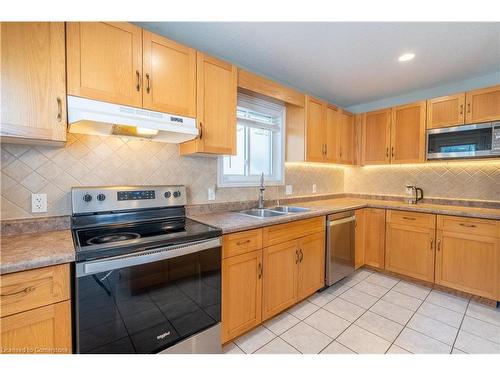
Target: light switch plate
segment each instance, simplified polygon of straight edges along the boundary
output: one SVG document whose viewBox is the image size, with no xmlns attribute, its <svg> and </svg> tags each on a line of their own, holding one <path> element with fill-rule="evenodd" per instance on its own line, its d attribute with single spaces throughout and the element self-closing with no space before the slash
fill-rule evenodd
<svg viewBox="0 0 500 375">
<path fill-rule="evenodd" d="M 216 199 L 215 192 L 215 188 L 213 187 L 209 187 L 208 190 L 208 200 L 211 201 L 215 200 Z"/>
<path fill-rule="evenodd" d="M 312 193 L 316 193 L 317 191 L 317 185 L 316 184 L 312 184 Z"/>
<path fill-rule="evenodd" d="M 285 189 L 285 193 L 286 195 L 290 195 L 294 192 L 293 191 L 292 185 L 286 185 Z"/>
<path fill-rule="evenodd" d="M 32 213 L 40 213 L 47 212 L 47 194 L 33 194 L 31 195 L 32 207 Z"/>
</svg>

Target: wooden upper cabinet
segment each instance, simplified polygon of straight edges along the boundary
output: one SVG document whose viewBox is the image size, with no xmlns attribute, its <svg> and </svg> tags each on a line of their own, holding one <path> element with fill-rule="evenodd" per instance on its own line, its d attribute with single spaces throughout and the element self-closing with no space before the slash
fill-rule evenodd
<svg viewBox="0 0 500 375">
<path fill-rule="evenodd" d="M 351 113 L 346 111 L 342 111 L 340 125 L 339 156 L 339 162 L 346 164 L 352 164 L 354 160 L 354 115 Z"/>
<path fill-rule="evenodd" d="M 421 101 L 415 103 L 394 107 L 392 109 L 391 134 L 391 163 L 408 163 L 423 162 L 425 159 L 425 141 L 426 101 Z"/>
<path fill-rule="evenodd" d="M 326 160 L 329 162 L 335 162 L 339 160 L 339 150 L 341 118 L 341 110 L 337 107 L 329 104 L 326 108 Z"/>
<path fill-rule="evenodd" d="M 313 162 L 321 162 L 325 160 L 326 120 L 326 103 L 312 97 L 306 97 L 306 161 Z"/>
<path fill-rule="evenodd" d="M 237 70 L 235 66 L 202 53 L 198 51 L 197 56 L 197 120 L 200 134 L 197 139 L 180 144 L 180 155 L 198 153 L 236 155 L 236 117 L 237 95 Z"/>
<path fill-rule="evenodd" d="M 101 22 L 68 22 L 66 26 L 67 48 L 67 86 L 68 94 L 113 103 L 138 107 L 142 107 L 142 29 L 129 23 L 115 22 L 111 23 Z"/>
<path fill-rule="evenodd" d="M 465 93 L 461 93 L 453 95 L 447 96 L 427 100 L 427 123 L 426 125 L 428 129 L 460 125 L 464 124 L 465 118 Z"/>
<path fill-rule="evenodd" d="M 60 22 L 1 22 L 0 27 L 1 40 L 0 47 L 1 83 L 1 109 L 0 134 L 2 138 L 2 142 L 62 144 L 66 139 L 66 127 L 67 123 L 66 108 L 65 53 L 64 23 Z"/>
<path fill-rule="evenodd" d="M 361 144 L 362 164 L 383 164 L 390 163 L 391 121 L 391 109 L 385 109 L 383 110 L 369 112 L 363 115 L 362 126 L 362 139 Z"/>
<path fill-rule="evenodd" d="M 145 30 L 143 32 L 143 107 L 147 109 L 196 118 L 196 50 L 185 46 L 168 39 Z"/>
<path fill-rule="evenodd" d="M 466 92 L 466 122 L 469 123 L 483 122 L 500 120 L 500 85 L 472 91 Z"/>
</svg>

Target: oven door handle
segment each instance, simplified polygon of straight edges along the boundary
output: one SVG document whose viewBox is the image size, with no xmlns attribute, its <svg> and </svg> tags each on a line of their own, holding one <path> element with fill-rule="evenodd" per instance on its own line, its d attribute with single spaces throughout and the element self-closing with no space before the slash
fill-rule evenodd
<svg viewBox="0 0 500 375">
<path fill-rule="evenodd" d="M 129 254 L 93 261 L 84 262 L 76 264 L 76 276 L 78 278 L 98 273 L 154 262 L 178 257 L 221 246 L 221 239 L 218 237 L 211 239 L 182 244 L 168 246 L 149 249 Z"/>
</svg>

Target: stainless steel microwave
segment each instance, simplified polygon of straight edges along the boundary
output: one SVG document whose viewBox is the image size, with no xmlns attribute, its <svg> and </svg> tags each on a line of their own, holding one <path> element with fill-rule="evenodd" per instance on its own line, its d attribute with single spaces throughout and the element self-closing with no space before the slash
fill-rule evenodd
<svg viewBox="0 0 500 375">
<path fill-rule="evenodd" d="M 455 127 L 432 129 L 427 130 L 427 159 L 445 159 L 468 158 L 500 157 L 500 121 L 484 123 L 457 126 Z"/>
</svg>

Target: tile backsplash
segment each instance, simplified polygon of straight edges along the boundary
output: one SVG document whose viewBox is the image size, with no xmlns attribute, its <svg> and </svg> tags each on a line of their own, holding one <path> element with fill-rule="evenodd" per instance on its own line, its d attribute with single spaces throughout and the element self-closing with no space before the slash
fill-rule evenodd
<svg viewBox="0 0 500 375">
<path fill-rule="evenodd" d="M 217 185 L 217 157 L 179 157 L 177 145 L 117 137 L 102 137 L 74 134 L 68 134 L 68 141 L 64 148 L 7 144 L 1 144 L 1 219 L 11 219 L 71 214 L 70 190 L 72 186 L 101 185 L 182 184 L 187 186 L 188 204 L 194 204 L 256 200 L 258 196 L 258 187 L 238 188 L 216 188 L 216 200 L 209 202 L 207 189 Z M 312 194 L 312 184 L 316 184 L 318 194 L 350 193 L 376 195 L 405 195 L 404 185 L 411 184 L 423 188 L 426 197 L 468 199 L 500 201 L 500 161 L 492 162 L 459 162 L 357 167 L 350 167 L 303 163 L 286 163 L 285 168 L 285 183 L 293 186 L 293 195 L 285 196 L 285 186 L 268 186 L 265 192 L 265 199 L 278 199 Z M 48 197 L 48 213 L 31 214 L 31 193 L 46 193 Z"/>
<path fill-rule="evenodd" d="M 500 161 L 476 161 L 464 162 L 455 161 L 451 162 L 435 162 L 423 164 L 354 167 L 344 168 L 344 191 L 350 193 L 377 195 L 405 195 L 405 185 L 414 185 L 423 189 L 425 197 L 434 198 L 446 198 L 500 201 Z"/>
<path fill-rule="evenodd" d="M 74 134 L 68 134 L 68 140 L 65 148 L 6 144 L 1 144 L 1 219 L 11 219 L 71 214 L 70 190 L 72 186 L 113 185 L 170 184 L 182 184 L 187 186 L 188 204 L 208 203 L 208 187 L 214 187 L 217 183 L 217 157 L 179 157 L 177 145 L 153 142 L 144 140 L 116 137 L 103 137 Z M 293 186 L 293 196 L 312 194 L 312 184 L 317 184 L 317 194 L 343 192 L 344 168 L 337 166 L 287 164 L 285 168 L 285 183 Z M 230 202 L 258 199 L 258 187 L 248 188 L 216 188 L 216 202 Z M 48 212 L 41 214 L 31 214 L 31 193 L 48 193 Z M 266 199 L 285 198 L 285 186 L 275 187 L 271 186 L 264 191 Z"/>
</svg>

